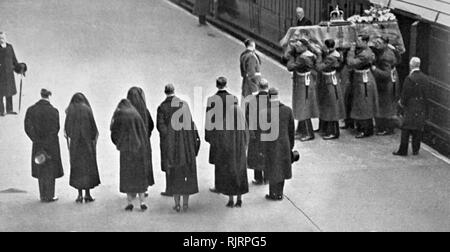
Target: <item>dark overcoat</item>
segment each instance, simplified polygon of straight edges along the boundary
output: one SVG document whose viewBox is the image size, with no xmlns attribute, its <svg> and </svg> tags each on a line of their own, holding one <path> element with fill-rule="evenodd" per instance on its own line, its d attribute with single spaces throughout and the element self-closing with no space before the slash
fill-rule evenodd
<svg viewBox="0 0 450 252">
<path fill-rule="evenodd" d="M 17 94 L 17 92 L 14 74 L 14 70 L 18 62 L 13 48 L 11 44 L 7 44 L 6 48 L 2 48 L 0 45 L 0 97 L 9 97 Z"/>
<path fill-rule="evenodd" d="M 227 108 L 227 113 L 229 116 L 224 115 L 223 122 L 228 125 L 225 130 L 215 131 L 212 137 L 213 141 L 216 145 L 217 153 L 215 156 L 215 182 L 216 190 L 221 193 L 229 196 L 245 194 L 249 192 L 247 173 L 247 156 L 246 154 L 248 142 L 248 132 L 246 128 L 245 118 L 243 113 L 237 104 Z M 234 117 L 233 121 L 228 120 Z"/>
<path fill-rule="evenodd" d="M 301 121 L 319 117 L 319 109 L 317 95 L 316 79 L 317 75 L 312 72 L 316 62 L 316 56 L 309 51 L 307 51 L 301 54 L 291 54 L 286 57 L 288 61 L 287 66 L 288 71 L 293 72 L 293 96 L 292 100 L 293 104 L 293 110 L 295 119 Z"/>
<path fill-rule="evenodd" d="M 192 119 L 192 115 L 187 103 L 178 98 L 178 97 L 169 97 L 158 107 L 157 125 L 160 135 L 161 143 L 160 141 L 162 164 L 162 168 L 168 175 L 167 187 L 168 193 L 175 195 L 190 195 L 198 193 L 198 185 L 196 159 L 200 146 L 200 139 L 195 125 Z M 176 121 L 188 126 L 187 128 L 183 127 L 179 129 L 174 127 L 172 124 L 175 116 L 180 116 Z"/>
<path fill-rule="evenodd" d="M 246 97 L 258 91 L 258 86 L 261 79 L 261 60 L 258 54 L 250 50 L 245 50 L 240 57 L 240 65 L 241 75 L 243 79 L 242 88 L 242 97 Z"/>
<path fill-rule="evenodd" d="M 210 10 L 210 0 L 195 0 L 193 13 L 196 15 L 205 15 L 209 14 Z"/>
<path fill-rule="evenodd" d="M 151 136 L 154 129 L 154 122 L 150 113 L 147 107 L 144 93 L 142 89 L 137 87 L 132 87 L 128 93 L 127 98 L 140 115 L 144 122 L 148 140 L 150 141 Z M 150 164 L 148 174 L 148 178 L 150 185 L 154 184 L 154 178 L 152 162 L 152 149 L 150 144 L 148 149 L 149 151 L 148 155 L 150 158 Z"/>
<path fill-rule="evenodd" d="M 98 169 L 96 148 L 98 135 L 98 131 L 94 117 L 91 108 L 84 104 L 75 104 L 68 107 L 65 123 L 65 133 L 70 141 L 70 163 L 71 167 L 70 180 L 70 186 L 71 186 L 79 190 L 86 190 L 94 188 L 100 184 L 100 178 Z"/>
<path fill-rule="evenodd" d="M 403 108 L 404 120 L 403 129 L 412 130 L 423 130 L 427 119 L 429 114 L 428 96 L 428 87 L 429 81 L 426 75 L 419 71 L 415 71 L 406 78 L 403 86 L 403 90 L 401 95 L 400 102 Z"/>
<path fill-rule="evenodd" d="M 246 108 L 245 113 L 246 117 L 246 121 L 249 128 L 250 138 L 248 149 L 248 155 L 247 160 L 248 168 L 256 170 L 264 170 L 264 165 L 262 157 L 262 147 L 260 136 L 261 132 L 259 119 L 259 114 L 262 109 L 268 109 L 270 105 L 269 97 L 269 93 L 266 91 L 260 91 L 258 94 L 251 97 L 245 107 Z"/>
<path fill-rule="evenodd" d="M 378 99 L 378 93 L 376 81 L 370 69 L 375 60 L 375 55 L 369 47 L 361 49 L 357 54 L 354 50 L 349 50 L 347 58 L 347 64 L 352 71 L 351 80 L 352 78 L 352 105 L 351 118 L 357 120 L 368 120 L 377 117 L 379 108 Z"/>
<path fill-rule="evenodd" d="M 223 116 L 225 115 L 228 108 L 233 106 L 238 103 L 238 98 L 235 96 L 224 90 L 220 90 L 213 96 L 208 98 L 207 105 L 205 125 L 205 138 L 206 142 L 210 143 L 209 164 L 215 164 L 216 157 L 219 151 L 217 148 L 218 144 L 215 142 L 216 138 L 214 138 L 216 130 L 224 130 L 226 126 L 224 121 L 220 121 Z M 217 113 L 221 113 L 220 115 Z M 216 128 L 219 127 L 219 129 Z"/>
<path fill-rule="evenodd" d="M 318 94 L 320 113 L 320 119 L 324 121 L 338 121 L 346 117 L 344 101 L 345 98 L 342 91 L 341 82 L 339 71 L 343 63 L 343 59 L 340 53 L 336 51 L 333 52 L 325 56 L 324 60 L 317 63 L 317 69 L 319 78 L 318 87 Z"/>
<path fill-rule="evenodd" d="M 397 104 L 400 93 L 400 84 L 398 74 L 396 68 L 395 68 L 398 62 L 397 57 L 394 51 L 389 48 L 385 49 L 377 54 L 377 58 L 375 64 L 376 68 L 372 69 L 372 72 L 376 80 L 379 98 L 379 105 L 378 118 L 391 118 L 397 114 Z"/>
<path fill-rule="evenodd" d="M 35 178 L 58 178 L 63 177 L 64 174 L 61 160 L 60 147 L 58 136 L 60 128 L 59 114 L 58 110 L 51 105 L 49 101 L 45 100 L 41 100 L 29 108 L 26 113 L 25 120 L 25 131 L 28 136 L 33 141 L 32 156 L 32 176 Z M 34 162 L 34 158 L 38 152 L 42 152 L 42 151 L 46 152 L 50 157 L 46 163 L 39 165 Z"/>
<path fill-rule="evenodd" d="M 140 115 L 128 100 L 122 100 L 113 117 L 111 125 L 111 137 L 112 141 L 120 152 L 120 192 L 125 193 L 142 193 L 146 192 L 149 186 L 153 185 L 149 179 L 149 175 L 148 173 L 151 169 L 151 160 L 148 154 L 149 153 L 150 143 L 147 137 L 147 132 L 145 128 L 145 125 Z"/>
<path fill-rule="evenodd" d="M 278 101 L 276 101 L 271 103 L 271 109 L 267 110 L 262 110 L 261 113 L 267 113 L 268 118 L 271 118 L 271 111 L 278 108 L 279 110 L 279 134 L 275 141 L 264 141 L 264 147 L 265 173 L 270 183 L 277 183 L 284 182 L 284 180 L 292 178 L 292 163 L 291 154 L 295 144 L 295 124 L 292 109 Z M 270 131 L 265 131 L 265 133 L 269 133 Z"/>
</svg>

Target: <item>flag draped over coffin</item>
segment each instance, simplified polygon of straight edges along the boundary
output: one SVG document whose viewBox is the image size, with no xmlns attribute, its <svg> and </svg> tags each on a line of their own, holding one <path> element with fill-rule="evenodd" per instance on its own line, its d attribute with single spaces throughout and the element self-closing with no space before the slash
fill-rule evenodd
<svg viewBox="0 0 450 252">
<path fill-rule="evenodd" d="M 285 48 L 292 43 L 304 38 L 317 47 L 323 48 L 325 40 L 330 39 L 334 39 L 338 48 L 350 48 L 352 43 L 356 42 L 358 35 L 365 34 L 370 35 L 371 40 L 373 40 L 379 36 L 387 36 L 389 39 L 391 44 L 397 47 L 399 51 L 403 54 L 405 50 L 404 42 L 397 22 L 385 22 L 381 23 L 372 23 L 374 24 L 363 23 L 354 25 L 334 26 L 315 26 L 291 27 L 288 31 L 285 36 L 280 42 L 281 46 Z"/>
</svg>

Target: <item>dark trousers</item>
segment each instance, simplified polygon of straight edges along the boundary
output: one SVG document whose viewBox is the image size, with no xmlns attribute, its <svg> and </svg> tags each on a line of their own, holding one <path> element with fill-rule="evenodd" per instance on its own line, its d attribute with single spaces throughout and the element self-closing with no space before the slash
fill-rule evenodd
<svg viewBox="0 0 450 252">
<path fill-rule="evenodd" d="M 419 130 L 411 130 L 403 129 L 401 135 L 401 144 L 398 153 L 402 155 L 407 155 L 408 153 L 408 149 L 410 136 L 412 136 L 412 145 L 413 153 L 419 153 L 420 148 L 423 135 L 423 131 Z"/>
<path fill-rule="evenodd" d="M 254 171 L 254 180 L 257 182 L 265 182 L 266 180 L 264 174 L 264 172 L 263 171 L 255 170 Z"/>
<path fill-rule="evenodd" d="M 333 135 L 337 137 L 341 136 L 340 135 L 339 121 L 330 121 L 328 122 L 324 122 L 324 132 L 326 136 L 330 136 Z"/>
<path fill-rule="evenodd" d="M 352 119 L 346 119 L 344 120 L 345 124 L 345 128 L 348 129 L 354 129 L 355 127 L 355 121 Z"/>
<path fill-rule="evenodd" d="M 55 178 L 48 177 L 44 177 L 38 179 L 40 195 L 40 199 L 44 201 L 52 200 L 55 196 Z"/>
<path fill-rule="evenodd" d="M 375 121 L 376 121 L 376 125 L 378 132 L 381 132 L 385 131 L 391 133 L 393 132 L 395 127 L 394 124 L 393 120 L 392 120 L 388 118 L 376 118 Z"/>
<path fill-rule="evenodd" d="M 5 97 L 6 99 L 6 112 L 9 113 L 7 112 L 12 112 L 13 110 L 13 100 L 12 96 L 10 97 Z M 0 99 L 0 113 L 5 113 L 5 108 L 3 100 L 4 100 L 2 96 Z"/>
<path fill-rule="evenodd" d="M 301 135 L 303 137 L 314 137 L 314 131 L 311 119 L 306 119 L 308 120 L 300 121 L 299 121 L 297 130 L 297 134 Z"/>
<path fill-rule="evenodd" d="M 269 194 L 273 196 L 283 196 L 284 192 L 284 189 L 285 181 L 278 183 L 274 183 L 270 182 L 269 187 Z"/>
<path fill-rule="evenodd" d="M 357 131 L 360 132 L 364 133 L 367 136 L 372 136 L 374 133 L 374 128 L 373 119 L 369 119 L 365 120 L 356 120 Z"/>
<path fill-rule="evenodd" d="M 206 25 L 206 16 L 204 15 L 199 15 L 199 24 L 204 25 Z"/>
</svg>

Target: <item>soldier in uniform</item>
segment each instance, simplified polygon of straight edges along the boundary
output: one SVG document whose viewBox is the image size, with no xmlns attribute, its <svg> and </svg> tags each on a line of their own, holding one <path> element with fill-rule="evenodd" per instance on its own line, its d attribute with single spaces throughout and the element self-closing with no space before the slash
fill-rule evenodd
<svg viewBox="0 0 450 252">
<path fill-rule="evenodd" d="M 360 35 L 358 38 L 357 44 L 353 44 L 347 56 L 347 65 L 353 70 L 352 77 L 352 106 L 351 117 L 356 121 L 358 133 L 356 138 L 364 138 L 374 135 L 374 130 L 373 119 L 378 115 L 378 91 L 374 77 L 371 71 L 371 67 L 375 60 L 375 56 L 373 52 L 369 47 L 368 44 L 370 37 L 367 35 Z"/>
<path fill-rule="evenodd" d="M 295 119 L 299 121 L 297 131 L 297 136 L 302 142 L 313 140 L 315 137 L 311 119 L 319 117 L 319 111 L 316 91 L 316 81 L 312 72 L 315 66 L 317 56 L 309 50 L 310 48 L 309 44 L 306 40 L 296 41 L 292 50 L 288 51 L 286 56 L 287 62 L 287 67 L 288 71 L 293 72 L 293 111 Z"/>
<path fill-rule="evenodd" d="M 372 72 L 376 80 L 379 96 L 379 113 L 376 119 L 377 135 L 382 136 L 394 134 L 394 125 L 391 118 L 395 116 L 397 112 L 397 102 L 400 95 L 400 87 L 398 74 L 395 66 L 398 65 L 400 56 L 395 47 L 389 44 L 389 39 L 386 37 L 381 37 L 376 39 L 376 45 L 374 49 L 376 56 L 376 62 L 374 66 L 372 66 Z"/>
<path fill-rule="evenodd" d="M 250 140 L 248 150 L 248 167 L 254 170 L 254 178 L 253 185 L 263 185 L 266 181 L 263 170 L 263 166 L 261 156 L 261 145 L 259 121 L 259 114 L 261 110 L 269 107 L 269 82 L 263 78 L 259 84 L 259 93 L 251 97 L 245 107 L 246 108 L 245 112 L 247 124 L 249 128 L 250 136 Z"/>
<path fill-rule="evenodd" d="M 210 0 L 195 0 L 194 8 L 193 13 L 199 16 L 199 25 L 206 25 L 206 16 L 208 13 L 210 9 Z"/>
<path fill-rule="evenodd" d="M 244 98 L 257 92 L 258 92 L 258 85 L 261 79 L 261 62 L 260 58 L 256 52 L 256 43 L 252 40 L 249 39 L 244 42 L 247 49 L 241 54 L 240 59 L 240 65 L 241 75 L 243 79 L 242 90 L 242 97 Z"/>
<path fill-rule="evenodd" d="M 401 144 L 399 150 L 392 154 L 399 156 L 408 156 L 408 151 L 409 139 L 412 134 L 412 141 L 413 155 L 417 156 L 419 154 L 421 142 L 426 120 L 429 114 L 429 108 L 427 102 L 428 97 L 427 88 L 429 81 L 425 74 L 421 72 L 420 68 L 421 62 L 420 58 L 413 57 L 410 62 L 410 75 L 405 80 L 399 104 L 403 111 L 404 117 L 404 122 L 402 127 Z"/>
<path fill-rule="evenodd" d="M 319 86 L 318 90 L 320 113 L 320 118 L 323 124 L 325 136 L 322 138 L 325 140 L 331 140 L 339 138 L 340 134 L 339 124 L 339 120 L 344 119 L 345 115 L 344 96 L 340 85 L 339 70 L 343 63 L 343 57 L 335 48 L 335 40 L 329 39 L 324 42 L 326 47 L 323 56 L 323 60 L 319 57 L 316 69 L 319 73 Z"/>
</svg>

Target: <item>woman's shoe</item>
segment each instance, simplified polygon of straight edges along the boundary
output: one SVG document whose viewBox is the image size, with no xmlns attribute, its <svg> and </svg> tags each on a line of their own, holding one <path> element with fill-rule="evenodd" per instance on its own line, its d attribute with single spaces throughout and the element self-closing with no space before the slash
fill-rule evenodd
<svg viewBox="0 0 450 252">
<path fill-rule="evenodd" d="M 181 213 L 181 206 L 179 205 L 177 205 L 173 207 L 174 210 L 179 213 L 180 211 Z"/>
<path fill-rule="evenodd" d="M 142 211 L 146 211 L 148 208 L 146 204 L 141 204 L 140 208 L 141 208 Z"/>
<path fill-rule="evenodd" d="M 79 204 L 82 204 L 83 202 L 83 197 L 82 196 L 78 196 L 78 197 L 75 202 Z"/>
<path fill-rule="evenodd" d="M 84 198 L 85 203 L 91 203 L 95 201 L 95 199 L 90 196 Z"/>
<path fill-rule="evenodd" d="M 125 209 L 125 211 L 129 211 L 129 212 L 133 211 L 134 207 L 131 203 L 130 205 L 128 205 Z"/>
<path fill-rule="evenodd" d="M 243 204 L 242 200 L 238 200 L 235 205 L 236 208 L 241 208 L 242 206 L 242 202 Z"/>
<path fill-rule="evenodd" d="M 189 208 L 190 207 L 186 204 L 184 204 L 183 207 L 183 211 L 187 211 Z"/>
<path fill-rule="evenodd" d="M 226 207 L 231 208 L 235 207 L 234 206 L 234 201 L 229 201 L 226 206 Z"/>
</svg>

